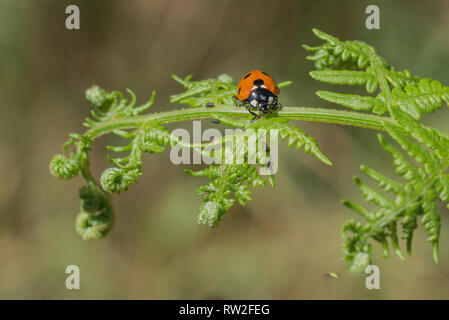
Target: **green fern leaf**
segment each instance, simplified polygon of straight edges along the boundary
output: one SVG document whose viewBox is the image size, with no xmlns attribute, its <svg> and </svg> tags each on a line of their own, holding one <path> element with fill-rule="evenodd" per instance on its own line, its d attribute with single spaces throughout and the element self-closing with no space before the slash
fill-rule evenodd
<svg viewBox="0 0 449 320">
<path fill-rule="evenodd" d="M 388 238 L 397 255 L 402 259 L 402 254 L 399 247 L 397 224 L 401 224 L 403 233 L 402 238 L 406 240 L 407 252 L 411 254 L 413 234 L 420 220 L 428 236 L 428 241 L 432 244 L 434 261 L 438 264 L 438 246 L 440 231 L 440 217 L 436 209 L 436 199 L 448 202 L 448 175 L 445 173 L 449 166 L 449 140 L 437 134 L 434 130 L 425 128 L 410 115 L 396 108 L 392 115 L 409 134 L 425 146 L 424 148 L 412 140 L 401 135 L 393 126 L 385 124 L 385 128 L 390 135 L 414 162 L 409 161 L 406 155 L 379 135 L 379 140 L 383 148 L 393 156 L 393 163 L 396 168 L 395 172 L 405 180 L 404 184 L 396 182 L 363 165 L 361 170 L 368 176 L 378 182 L 380 187 L 386 192 L 394 193 L 394 200 L 390 200 L 382 191 L 377 191 L 364 184 L 357 178 L 355 179 L 357 186 L 361 189 L 366 201 L 374 204 L 379 210 L 375 213 L 369 211 L 362 206 L 346 200 L 343 203 L 367 221 L 366 225 L 356 224 L 351 220 L 347 222 L 343 228 L 342 234 L 344 241 L 344 248 L 345 258 L 353 269 L 363 267 L 356 258 L 358 254 L 365 254 L 369 263 L 371 255 L 371 246 L 368 241 L 369 237 L 382 244 L 385 256 L 388 254 Z"/>
<path fill-rule="evenodd" d="M 422 79 L 413 75 L 407 69 L 403 72 L 395 71 L 394 67 L 388 65 L 383 58 L 379 56 L 371 46 L 359 41 L 342 41 L 321 31 L 314 29 L 314 33 L 321 39 L 326 42 L 318 47 L 305 46 L 305 49 L 315 53 L 309 59 L 314 60 L 317 70 L 310 72 L 311 77 L 319 81 L 337 85 L 361 85 L 365 86 L 367 93 L 372 95 L 379 87 L 382 91 L 376 96 L 362 96 L 324 91 L 317 91 L 318 96 L 323 99 L 358 111 L 368 111 L 378 114 L 385 114 L 389 109 L 398 108 L 416 119 L 420 119 L 423 113 L 431 113 L 442 106 L 443 102 L 449 104 L 449 87 L 444 86 L 438 81 L 430 79 Z"/>
</svg>

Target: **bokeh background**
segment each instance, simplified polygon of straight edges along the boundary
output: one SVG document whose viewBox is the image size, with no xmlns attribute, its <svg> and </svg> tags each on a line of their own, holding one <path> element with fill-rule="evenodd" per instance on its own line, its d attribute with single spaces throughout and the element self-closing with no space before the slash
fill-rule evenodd
<svg viewBox="0 0 449 320">
<path fill-rule="evenodd" d="M 341 224 L 356 216 L 339 203 L 344 196 L 359 201 L 361 197 L 351 180 L 361 162 L 391 174 L 391 159 L 378 145 L 375 131 L 324 124 L 298 123 L 302 128 L 319 141 L 321 149 L 335 164 L 330 168 L 301 151 L 289 150 L 282 143 L 276 189 L 262 188 L 254 191 L 253 200 L 245 207 L 234 205 L 219 228 L 211 230 L 195 223 L 201 198 L 193 192 L 204 180 L 186 175 L 183 167 L 171 164 L 168 153 L 144 156 L 144 175 L 125 194 L 112 196 L 116 214 L 116 226 L 104 240 L 92 242 L 81 240 L 74 230 L 74 219 L 79 207 L 78 189 L 83 183 L 81 178 L 60 182 L 48 172 L 48 162 L 59 151 L 69 132 L 83 132 L 82 121 L 89 113 L 90 105 L 84 98 L 84 90 L 94 83 L 113 91 L 131 88 L 142 102 L 149 98 L 152 90 L 158 91 L 154 112 L 180 107 L 168 104 L 169 95 L 183 90 L 169 76 L 174 74 L 202 79 L 228 73 L 236 79 L 252 68 L 261 68 L 274 76 L 278 81 L 293 80 L 294 84 L 282 91 L 281 100 L 284 105 L 333 107 L 317 98 L 314 92 L 326 86 L 311 79 L 307 73 L 313 68 L 300 44 L 319 44 L 310 29 L 315 26 L 342 39 L 359 39 L 374 45 L 379 53 L 399 69 L 408 68 L 416 74 L 449 83 L 449 2 L 444 0 L 420 1 L 314 1 L 168 0 L 88 1 L 0 0 L 0 298 L 49 299 L 202 299 L 206 298 L 329 299 L 449 299 L 449 234 L 447 209 L 442 208 L 441 265 L 435 266 L 421 226 L 416 232 L 413 256 L 401 262 L 394 254 L 387 260 L 379 258 L 379 246 L 375 245 L 375 262 L 381 267 L 381 290 L 366 290 L 363 276 L 349 273 L 342 259 L 340 233 Z M 105 137 L 96 142 L 91 153 L 92 170 L 97 177 L 107 165 L 105 145 L 116 140 L 112 137 Z M 79 265 L 81 272 L 81 289 L 70 291 L 65 288 L 65 267 L 71 264 Z M 81 30 L 65 29 L 65 7 L 70 4 L 79 5 L 81 12 Z M 379 5 L 381 12 L 381 30 L 367 30 L 365 8 L 370 4 Z M 425 122 L 447 130 L 449 115 L 446 107 L 435 115 L 425 116 Z M 339 279 L 325 276 L 329 271 L 339 273 Z M 212 126 L 206 120 L 202 127 Z"/>
</svg>

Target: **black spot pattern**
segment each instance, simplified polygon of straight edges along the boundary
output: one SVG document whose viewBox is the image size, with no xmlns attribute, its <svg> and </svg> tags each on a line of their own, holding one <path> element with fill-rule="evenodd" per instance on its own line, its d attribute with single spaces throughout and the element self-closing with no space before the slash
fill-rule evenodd
<svg viewBox="0 0 449 320">
<path fill-rule="evenodd" d="M 247 79 L 251 74 L 251 72 L 247 74 L 244 76 L 244 79 Z"/>
<path fill-rule="evenodd" d="M 255 80 L 254 80 L 253 84 L 258 87 L 264 84 L 264 81 L 261 79 L 257 79 Z"/>
</svg>

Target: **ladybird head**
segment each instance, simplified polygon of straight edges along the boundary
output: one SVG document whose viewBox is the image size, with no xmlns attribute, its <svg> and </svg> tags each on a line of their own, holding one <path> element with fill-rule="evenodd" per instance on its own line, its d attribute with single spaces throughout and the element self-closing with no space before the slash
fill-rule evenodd
<svg viewBox="0 0 449 320">
<path fill-rule="evenodd" d="M 250 96 L 248 97 L 248 101 L 251 106 L 260 110 L 266 110 L 277 103 L 277 96 L 268 90 L 264 88 L 259 87 L 251 92 Z"/>
</svg>

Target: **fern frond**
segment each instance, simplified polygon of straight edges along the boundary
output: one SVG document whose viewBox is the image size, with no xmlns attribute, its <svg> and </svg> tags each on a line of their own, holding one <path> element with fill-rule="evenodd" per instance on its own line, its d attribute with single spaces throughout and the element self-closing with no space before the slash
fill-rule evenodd
<svg viewBox="0 0 449 320">
<path fill-rule="evenodd" d="M 193 176 L 208 177 L 210 181 L 208 185 L 200 187 L 197 192 L 204 196 L 199 215 L 198 223 L 214 227 L 218 225 L 224 215 L 236 200 L 242 205 L 251 200 L 249 185 L 256 187 L 266 185 L 266 180 L 274 188 L 274 174 L 268 174 L 264 180 L 257 169 L 257 165 L 270 170 L 270 150 L 265 143 L 267 138 L 288 140 L 288 147 L 296 146 L 296 149 L 304 148 L 305 152 L 310 153 L 326 164 L 331 165 L 330 160 L 321 152 L 315 139 L 310 137 L 297 127 L 289 126 L 286 121 L 268 117 L 259 121 L 253 122 L 232 119 L 224 117 L 217 118 L 224 123 L 243 128 L 245 130 L 234 135 L 227 135 L 221 140 L 217 142 L 221 144 L 221 149 L 215 150 L 214 155 L 216 163 L 221 163 L 196 172 L 189 170 L 184 170 Z M 261 159 L 258 155 L 254 163 L 251 163 L 249 153 L 252 147 L 256 148 L 255 152 L 263 152 L 265 159 Z M 239 163 L 236 159 L 240 159 L 244 162 Z M 265 149 L 260 151 L 259 146 Z M 232 157 L 227 157 L 230 153 Z"/>
<path fill-rule="evenodd" d="M 298 151 L 303 147 L 305 152 L 311 154 L 324 163 L 328 165 L 332 165 L 332 163 L 321 151 L 316 140 L 308 135 L 298 127 L 287 124 L 287 121 L 279 119 L 273 118 L 267 118 L 262 121 L 251 124 L 246 128 L 251 129 L 262 129 L 267 130 L 270 134 L 272 130 L 277 132 L 274 134 L 279 136 L 282 140 L 286 140 L 289 148 L 294 146 Z"/>
<path fill-rule="evenodd" d="M 218 226 L 223 216 L 234 203 L 236 199 L 242 206 L 251 200 L 251 196 L 250 186 L 257 187 L 266 185 L 266 180 L 262 178 L 258 172 L 256 167 L 246 163 L 244 164 L 234 164 L 212 165 L 203 170 L 193 171 L 188 169 L 184 170 L 189 174 L 193 176 L 207 177 L 210 181 L 209 185 L 202 186 L 197 189 L 198 195 L 203 195 L 203 199 L 198 218 L 198 224 L 203 224 L 212 227 Z"/>
<path fill-rule="evenodd" d="M 139 127 L 132 132 L 127 134 L 126 137 L 132 137 L 132 141 L 128 145 L 120 146 L 107 146 L 109 150 L 115 152 L 129 152 L 129 156 L 115 158 L 108 156 L 108 160 L 119 168 L 109 168 L 104 171 L 100 178 L 100 182 L 104 190 L 111 192 L 120 193 L 127 190 L 130 185 L 136 182 L 139 175 L 142 175 L 142 156 L 144 152 L 149 153 L 160 153 L 164 151 L 167 146 L 172 146 L 179 145 L 183 147 L 193 149 L 207 157 L 212 155 L 203 149 L 208 145 L 202 145 L 196 146 L 188 142 L 183 141 L 181 138 L 168 131 L 168 129 L 155 123 L 150 122 Z"/>
<path fill-rule="evenodd" d="M 314 54 L 307 59 L 315 61 L 316 70 L 310 72 L 311 77 L 319 81 L 337 85 L 358 85 L 365 86 L 367 96 L 327 91 L 318 91 L 316 95 L 325 100 L 357 111 L 368 112 L 383 115 L 388 113 L 394 122 L 384 122 L 384 128 L 400 147 L 402 151 L 388 142 L 379 134 L 379 141 L 382 147 L 392 155 L 396 174 L 402 177 L 404 183 L 397 182 L 363 165 L 360 169 L 369 177 L 378 183 L 381 190 L 378 191 L 362 182 L 359 178 L 355 177 L 356 186 L 361 190 L 366 201 L 378 208 L 375 213 L 362 206 L 344 199 L 343 203 L 366 220 L 364 225 L 351 220 L 346 223 L 342 231 L 345 258 L 353 269 L 365 266 L 370 261 L 372 248 L 368 240 L 372 239 L 382 244 L 384 256 L 388 254 L 389 242 L 398 256 L 402 259 L 397 232 L 397 225 L 401 224 L 408 254 L 411 254 L 411 245 L 414 231 L 420 221 L 428 235 L 428 241 L 432 243 L 434 259 L 438 264 L 438 245 L 440 218 L 436 210 L 435 200 L 449 201 L 448 180 L 446 170 L 449 165 L 449 141 L 446 134 L 423 126 L 418 121 L 424 113 L 432 113 L 444 104 L 449 104 L 449 87 L 443 85 L 438 81 L 413 75 L 409 70 L 397 71 L 375 52 L 374 48 L 360 41 L 342 41 L 321 31 L 314 29 L 314 33 L 325 43 L 316 47 L 303 46 Z M 398 128 L 405 131 L 412 139 L 403 136 L 403 132 L 399 133 Z"/>
<path fill-rule="evenodd" d="M 142 105 L 137 107 L 135 106 L 136 100 L 135 94 L 131 90 L 127 89 L 128 94 L 131 96 L 131 100 L 128 104 L 128 99 L 126 99 L 122 93 L 117 91 L 109 92 L 95 85 L 86 90 L 86 99 L 94 105 L 94 110 L 91 110 L 91 114 L 94 119 L 86 118 L 84 126 L 91 129 L 103 122 L 109 121 L 122 118 L 136 116 L 140 114 L 152 106 L 155 100 L 155 93 L 154 90 L 149 101 Z"/>
<path fill-rule="evenodd" d="M 386 104 L 381 100 L 371 96 L 362 96 L 353 94 L 335 93 L 336 92 L 322 91 L 320 90 L 315 93 L 322 99 L 332 103 L 338 104 L 356 111 L 370 111 L 376 114 L 380 114 L 381 115 L 386 113 L 388 109 Z"/>
<path fill-rule="evenodd" d="M 378 185 L 373 186 L 358 177 L 353 178 L 369 207 L 347 200 L 342 203 L 358 214 L 364 222 L 349 220 L 342 228 L 344 256 L 352 269 L 363 269 L 371 260 L 373 241 L 381 243 L 383 256 L 388 256 L 390 246 L 401 259 L 400 236 L 406 242 L 407 254 L 411 255 L 413 234 L 420 223 L 423 227 L 433 248 L 434 261 L 438 263 L 438 244 L 440 232 L 440 217 L 437 211 L 436 201 L 449 202 L 449 133 L 425 127 L 418 121 L 424 113 L 431 113 L 449 102 L 449 88 L 430 78 L 420 78 L 407 70 L 398 71 L 377 54 L 374 48 L 361 41 L 343 41 L 314 28 L 315 35 L 325 43 L 315 47 L 303 46 L 313 54 L 307 58 L 315 62 L 316 70 L 309 72 L 313 79 L 335 85 L 363 86 L 368 94 L 362 95 L 321 90 L 316 93 L 320 98 L 353 110 L 349 111 L 304 107 L 282 107 L 256 121 L 250 121 L 246 110 L 234 106 L 235 83 L 231 77 L 224 74 L 215 79 L 195 81 L 189 76 L 183 79 L 172 77 L 185 88 L 184 92 L 171 96 L 170 101 L 190 106 L 183 109 L 143 114 L 154 102 L 155 92 L 147 103 L 137 107 L 135 94 L 128 89 L 129 98 L 117 91 L 108 92 L 95 85 L 86 91 L 86 98 L 95 105 L 84 125 L 89 129 L 83 134 L 70 134 L 70 139 L 64 144 L 63 153 L 54 156 L 50 163 L 50 172 L 61 179 L 69 179 L 81 174 L 87 185 L 80 189 L 81 210 L 76 220 L 76 229 L 84 239 L 97 239 L 106 236 L 113 223 L 113 212 L 108 192 L 123 192 L 142 175 L 142 153 L 160 153 L 170 147 L 179 146 L 195 150 L 202 155 L 212 158 L 215 162 L 205 169 L 197 171 L 186 170 L 190 175 L 208 178 L 209 182 L 196 190 L 203 197 L 198 222 L 215 228 L 235 201 L 243 205 L 251 200 L 251 188 L 266 185 L 267 180 L 274 188 L 273 143 L 264 141 L 266 137 L 280 138 L 287 141 L 288 146 L 303 150 L 330 166 L 330 161 L 319 148 L 317 141 L 288 120 L 315 121 L 362 127 L 386 131 L 395 143 L 388 142 L 382 135 L 378 136 L 381 147 L 392 156 L 395 173 L 401 178 L 401 182 L 389 178 L 375 170 L 362 165 L 360 170 Z M 173 134 L 164 126 L 169 123 L 213 118 L 230 127 L 237 128 L 236 132 L 208 142 L 192 144 Z M 113 165 L 100 175 L 100 186 L 90 173 L 88 154 L 94 139 L 111 132 L 127 142 L 121 145 L 109 146 L 112 155 L 107 157 Z M 279 87 L 290 85 L 291 81 L 279 82 Z M 254 145 L 257 152 L 257 158 L 253 159 Z"/>
<path fill-rule="evenodd" d="M 256 164 L 265 167 L 270 164 L 259 157 L 253 160 L 257 161 L 251 165 L 249 153 L 251 146 L 257 146 L 257 140 L 260 136 L 252 131 L 248 130 L 238 134 L 225 136 L 226 139 L 222 140 L 221 149 L 215 151 L 214 155 L 216 164 L 210 165 L 207 169 L 196 171 L 184 170 L 192 176 L 208 177 L 210 183 L 197 189 L 198 194 L 203 195 L 203 199 L 198 220 L 198 224 L 204 224 L 210 227 L 216 227 L 219 223 L 224 215 L 236 200 L 242 205 L 244 205 L 251 200 L 251 192 L 249 188 L 251 185 L 253 188 L 266 185 L 267 180 L 262 177 L 258 171 Z M 269 159 L 269 149 L 266 145 L 262 145 L 264 156 Z M 274 188 L 274 180 L 273 175 L 268 175 L 267 179 Z"/>
<path fill-rule="evenodd" d="M 178 94 L 172 95 L 170 99 L 170 103 L 177 103 L 186 104 L 192 107 L 204 107 L 206 104 L 211 103 L 215 106 L 227 106 L 234 105 L 234 101 L 233 97 L 235 94 L 236 87 L 232 78 L 229 75 L 223 74 L 217 78 L 198 81 L 191 81 L 192 76 L 187 76 L 184 80 L 175 75 L 172 76 L 174 80 L 183 85 L 186 90 L 185 92 Z"/>
<path fill-rule="evenodd" d="M 411 254 L 413 234 L 420 220 L 428 236 L 428 241 L 432 244 L 434 261 L 438 264 L 438 246 L 440 230 L 440 217 L 436 209 L 436 200 L 448 202 L 448 176 L 446 172 L 449 166 L 449 140 L 424 127 L 409 114 L 398 109 L 394 111 L 394 116 L 404 129 L 423 145 L 419 145 L 411 139 L 403 136 L 391 125 L 385 124 L 386 129 L 389 134 L 399 145 L 406 155 L 379 135 L 379 141 L 382 147 L 392 155 L 396 173 L 403 178 L 404 183 L 399 183 L 390 179 L 368 167 L 362 166 L 362 171 L 369 177 L 375 180 L 383 190 L 377 191 L 364 184 L 357 177 L 355 181 L 367 201 L 372 203 L 379 208 L 374 214 L 362 206 L 348 201 L 342 201 L 345 205 L 363 217 L 366 221 L 365 225 L 355 223 L 350 219 L 343 228 L 344 250 L 345 258 L 349 263 L 351 268 L 359 268 L 365 266 L 360 263 L 360 254 L 363 254 L 363 261 L 369 263 L 371 258 L 371 244 L 367 241 L 371 238 L 382 244 L 386 256 L 388 252 L 388 238 L 396 254 L 402 258 L 402 254 L 399 248 L 397 225 L 402 224 L 402 238 L 406 240 L 407 252 Z M 395 196 L 391 199 L 383 191 L 390 192 Z"/>
<path fill-rule="evenodd" d="M 306 58 L 315 62 L 315 66 L 317 70 L 340 68 L 350 69 L 351 68 L 365 68 L 368 64 L 370 59 L 367 50 L 365 49 L 374 50 L 372 47 L 361 41 L 341 41 L 335 37 L 327 34 L 315 28 L 312 30 L 317 37 L 325 42 L 324 44 L 316 47 L 314 47 L 303 45 L 304 48 L 309 51 L 313 52 L 315 54 Z"/>
<path fill-rule="evenodd" d="M 373 94 L 379 89 L 381 90 L 376 96 L 370 95 L 364 96 L 326 91 L 318 91 L 316 95 L 325 100 L 355 110 L 372 112 L 376 114 L 384 114 L 391 108 L 398 108 L 412 116 L 416 119 L 420 119 L 423 113 L 431 113 L 442 106 L 443 102 L 449 104 L 449 87 L 443 85 L 438 81 L 430 79 L 422 79 L 413 75 L 407 69 L 403 72 L 395 71 L 394 67 L 387 64 L 383 58 L 376 54 L 374 48 L 363 42 L 357 41 L 342 41 L 321 31 L 314 29 L 314 33 L 325 43 L 317 47 L 304 46 L 305 49 L 315 54 L 307 58 L 315 62 L 316 70 L 310 72 L 311 77 L 319 81 L 337 85 L 364 85 L 368 94 Z"/>
</svg>

